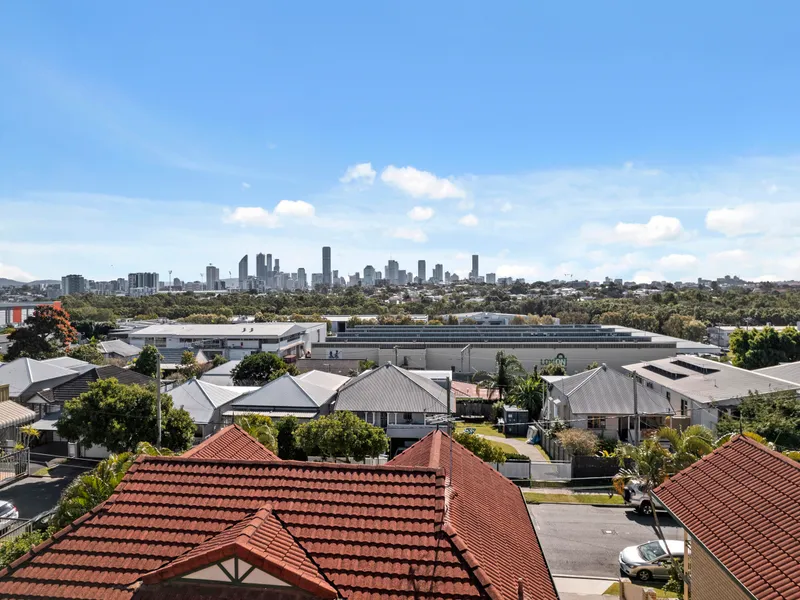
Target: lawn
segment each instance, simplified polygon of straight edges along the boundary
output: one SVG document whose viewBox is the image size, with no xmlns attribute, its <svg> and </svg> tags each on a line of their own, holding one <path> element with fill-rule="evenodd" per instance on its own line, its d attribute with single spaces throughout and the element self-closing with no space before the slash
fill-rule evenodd
<svg viewBox="0 0 800 600">
<path fill-rule="evenodd" d="M 608 494 L 556 494 L 533 492 L 524 492 L 525 502 L 534 503 L 539 503 L 543 502 L 556 503 L 589 504 L 624 505 L 624 500 L 621 496 L 614 494 L 609 498 Z"/>
<path fill-rule="evenodd" d="M 32 476 L 37 477 L 44 477 L 49 476 L 49 468 L 47 467 L 42 467 L 32 474 Z"/>
<path fill-rule="evenodd" d="M 490 422 L 485 422 L 476 424 L 470 423 L 456 422 L 456 433 L 460 432 L 469 427 L 475 429 L 475 432 L 482 435 L 503 438 L 525 439 L 525 436 L 507 436 L 501 432 L 497 431 Z"/>
<path fill-rule="evenodd" d="M 503 452 L 508 453 L 515 454 L 517 453 L 516 449 L 509 445 L 500 441 L 506 437 L 503 434 L 499 433 L 495 430 L 487 423 L 475 425 L 460 423 L 456 422 L 456 433 L 463 433 L 466 427 L 472 427 L 475 429 L 475 433 L 492 439 L 487 440 L 494 445 L 501 448 Z"/>
<path fill-rule="evenodd" d="M 651 587 L 655 590 L 657 598 L 679 598 L 678 594 L 661 589 L 657 586 L 664 584 L 660 582 L 648 582 L 647 587 Z M 620 584 L 617 582 L 611 585 L 603 594 L 616 597 L 620 596 Z"/>
</svg>

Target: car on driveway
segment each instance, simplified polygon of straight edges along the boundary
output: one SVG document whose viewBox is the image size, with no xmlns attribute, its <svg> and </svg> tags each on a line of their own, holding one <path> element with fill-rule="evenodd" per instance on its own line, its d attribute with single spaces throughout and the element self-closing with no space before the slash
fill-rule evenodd
<svg viewBox="0 0 800 600">
<path fill-rule="evenodd" d="M 648 581 L 652 579 L 669 579 L 670 558 L 667 549 L 674 559 L 683 561 L 685 548 L 683 540 L 666 540 L 666 547 L 664 541 L 656 540 L 639 545 L 625 548 L 619 555 L 619 564 L 621 572 L 627 577 L 644 581 Z"/>
<path fill-rule="evenodd" d="M 19 522 L 19 513 L 16 507 L 10 502 L 0 500 L 0 532 L 4 532 L 9 528 Z"/>
</svg>

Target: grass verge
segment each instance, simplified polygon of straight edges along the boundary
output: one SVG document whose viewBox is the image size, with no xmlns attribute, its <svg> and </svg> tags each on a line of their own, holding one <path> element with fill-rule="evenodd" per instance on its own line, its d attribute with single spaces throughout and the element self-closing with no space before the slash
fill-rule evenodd
<svg viewBox="0 0 800 600">
<path fill-rule="evenodd" d="M 48 471 L 50 471 L 48 467 L 43 467 L 32 473 L 32 476 L 37 477 L 44 477 L 49 476 L 50 472 Z"/>
<path fill-rule="evenodd" d="M 548 454 L 542 446 L 538 444 L 535 444 L 534 447 L 538 449 L 547 462 L 551 462 L 551 460 Z"/>
<path fill-rule="evenodd" d="M 672 592 L 666 591 L 657 586 L 664 585 L 660 582 L 648 582 L 647 586 L 639 586 L 642 587 L 650 587 L 655 590 L 657 598 L 678 598 L 679 596 Z M 604 595 L 609 595 L 619 597 L 620 593 L 620 584 L 615 581 L 604 593 Z"/>
<path fill-rule="evenodd" d="M 609 498 L 608 494 L 556 494 L 533 492 L 524 492 L 525 502 L 532 503 L 540 503 L 544 502 L 551 503 L 584 504 L 624 505 L 624 500 L 621 496 L 614 494 Z"/>
</svg>

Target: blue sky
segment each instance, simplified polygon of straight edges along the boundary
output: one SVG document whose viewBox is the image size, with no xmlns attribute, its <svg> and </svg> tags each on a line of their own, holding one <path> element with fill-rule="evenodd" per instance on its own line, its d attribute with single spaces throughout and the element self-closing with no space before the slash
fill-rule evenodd
<svg viewBox="0 0 800 600">
<path fill-rule="evenodd" d="M 390 255 L 410 270 L 420 258 L 464 275 L 470 270 L 469 254 L 481 254 L 481 272 L 549 279 L 569 273 L 581 278 L 687 279 L 733 273 L 752 278 L 800 278 L 800 31 L 800 6 L 795 2 L 675 2 L 656 7 L 639 2 L 378 2 L 312 3 L 142 1 L 126 5 L 88 0 L 83 2 L 2 3 L 0 16 L 0 277 L 53 279 L 72 271 L 101 280 L 144 269 L 196 280 L 208 262 L 233 272 L 242 253 L 272 252 L 285 270 L 321 271 L 321 245 L 333 246 L 333 267 L 350 274 L 370 263 L 381 271 Z"/>
</svg>

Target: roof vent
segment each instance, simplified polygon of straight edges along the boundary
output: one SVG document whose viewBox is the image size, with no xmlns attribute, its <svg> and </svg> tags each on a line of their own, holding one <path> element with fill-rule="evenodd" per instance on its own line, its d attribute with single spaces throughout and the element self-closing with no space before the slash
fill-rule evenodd
<svg viewBox="0 0 800 600">
<path fill-rule="evenodd" d="M 247 331 L 247 329 L 245 326 L 242 331 L 245 332 Z"/>
<path fill-rule="evenodd" d="M 607 370 L 607 366 L 606 363 L 602 363 L 602 365 L 601 365 L 603 370 L 605 371 Z"/>
<path fill-rule="evenodd" d="M 253 332 L 254 330 L 254 329 L 252 326 L 250 329 L 250 332 Z"/>
</svg>

